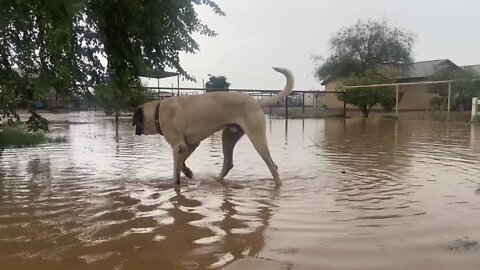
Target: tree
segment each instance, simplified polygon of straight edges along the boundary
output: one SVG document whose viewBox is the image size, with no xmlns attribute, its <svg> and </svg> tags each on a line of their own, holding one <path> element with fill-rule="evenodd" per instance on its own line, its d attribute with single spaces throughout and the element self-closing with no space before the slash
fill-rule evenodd
<svg viewBox="0 0 480 270">
<path fill-rule="evenodd" d="M 388 87 L 390 88 L 382 92 L 381 99 L 380 97 L 379 103 L 383 109 L 387 112 L 391 112 L 395 107 L 396 103 L 396 93 L 392 87 Z M 403 93 L 399 93 L 399 98 L 398 102 L 400 103 L 403 97 Z"/>
<path fill-rule="evenodd" d="M 451 88 L 451 104 L 450 109 L 457 111 L 471 110 L 472 102 L 472 98 L 480 96 L 480 75 L 478 74 L 462 70 L 457 70 L 453 71 L 448 71 L 441 73 L 439 73 L 429 79 L 436 81 L 449 80 L 453 80 L 450 86 Z M 434 84 L 429 86 L 429 91 L 432 93 L 437 93 L 439 97 L 432 99 L 431 104 L 435 109 L 444 109 L 447 107 L 448 89 L 448 83 L 443 84 Z"/>
<path fill-rule="evenodd" d="M 118 125 L 118 117 L 122 112 L 138 106 L 145 102 L 151 101 L 151 98 L 148 97 L 148 89 L 141 86 L 128 88 L 131 91 L 123 91 L 113 82 L 106 82 L 98 85 L 95 89 L 93 98 L 95 103 L 101 107 L 104 111 L 106 115 L 115 115 L 116 124 Z"/>
<path fill-rule="evenodd" d="M 315 60 L 321 64 L 316 68 L 316 77 L 322 81 L 336 79 L 345 78 L 351 75 L 360 75 L 369 69 L 374 71 L 380 64 L 407 64 L 413 62 L 412 47 L 414 43 L 414 36 L 411 32 L 404 31 L 396 27 L 390 27 L 386 21 L 362 20 L 358 20 L 356 24 L 342 29 L 333 35 L 329 42 L 331 54 L 327 59 L 320 57 L 315 57 Z"/>
<path fill-rule="evenodd" d="M 225 76 L 213 76 L 209 74 L 209 80 L 210 81 L 206 82 L 205 87 L 207 92 L 224 91 L 228 91 L 230 84 Z"/>
<path fill-rule="evenodd" d="M 0 1 L 0 98 L 1 118 L 7 118 L 9 123 L 18 118 L 15 109 L 17 100 L 21 97 L 26 100 L 30 111 L 34 113 L 33 102 L 40 99 L 53 87 L 58 93 L 66 96 L 89 93 L 93 87 L 107 82 L 115 87 L 117 92 L 112 97 L 112 104 L 129 96 L 134 86 L 139 86 L 139 71 L 146 69 L 162 70 L 166 68 L 173 68 L 188 79 L 194 79 L 180 65 L 179 52 L 195 53 L 199 48 L 192 36 L 195 32 L 209 37 L 217 34 L 200 21 L 195 10 L 195 5 L 208 5 L 217 15 L 224 15 L 223 11 L 211 0 L 166 0 L 162 1 L 96 0 L 50 1 L 22 0 L 20 1 Z M 14 67 L 21 71 L 21 76 L 15 75 Z M 98 87 L 100 91 L 112 88 Z"/>
<path fill-rule="evenodd" d="M 329 42 L 331 54 L 328 58 L 316 57 L 315 60 L 321 64 L 316 68 L 316 76 L 320 81 L 338 80 L 347 85 L 376 84 L 391 81 L 392 76 L 388 74 L 384 66 L 394 64 L 398 67 L 408 68 L 408 64 L 413 61 L 412 48 L 414 41 L 414 34 L 388 25 L 387 21 L 358 20 L 356 24 L 342 29 L 333 35 Z M 367 118 L 371 108 L 379 102 L 386 111 L 393 109 L 395 102 L 395 94 L 391 88 L 360 88 L 347 90 L 347 102 L 359 108 Z M 338 98 L 343 101 L 344 95 L 339 93 Z"/>
<path fill-rule="evenodd" d="M 386 106 L 390 106 L 393 97 L 393 105 L 395 105 L 395 90 L 391 87 L 372 87 L 368 88 L 353 88 L 345 90 L 345 94 L 341 93 L 337 93 L 337 98 L 342 101 L 346 99 L 346 103 L 351 104 L 360 109 L 364 117 L 368 118 L 371 108 L 377 104 L 382 103 Z M 367 70 L 365 73 L 358 75 L 360 76 L 352 75 L 346 79 L 342 80 L 342 84 L 351 86 L 362 85 L 369 85 L 390 82 L 387 76 L 380 74 L 371 70 Z"/>
</svg>

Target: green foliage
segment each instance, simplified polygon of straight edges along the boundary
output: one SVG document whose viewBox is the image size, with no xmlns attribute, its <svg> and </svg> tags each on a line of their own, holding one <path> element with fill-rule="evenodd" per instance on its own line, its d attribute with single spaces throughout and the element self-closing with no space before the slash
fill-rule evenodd
<svg viewBox="0 0 480 270">
<path fill-rule="evenodd" d="M 48 137 L 47 140 L 49 143 L 64 143 L 68 142 L 68 140 L 66 136 L 60 135 L 59 135 L 52 137 Z"/>
<path fill-rule="evenodd" d="M 42 117 L 37 113 L 35 111 L 31 110 L 30 112 L 30 116 L 26 123 L 28 130 L 35 132 L 39 131 L 37 130 L 42 130 L 48 132 L 48 120 Z"/>
<path fill-rule="evenodd" d="M 461 70 L 457 70 L 435 75 L 435 76 L 429 79 L 438 81 L 445 80 L 454 80 L 451 84 L 451 105 L 450 109 L 454 111 L 460 111 L 471 110 L 472 98 L 480 96 L 480 75 L 474 74 Z M 443 84 L 436 84 L 429 86 L 429 92 L 438 94 L 440 98 L 437 99 L 431 104 L 435 110 L 439 108 L 443 109 L 447 107 L 448 87 L 448 83 Z M 440 104 L 440 99 L 444 100 L 445 104 Z"/>
<path fill-rule="evenodd" d="M 346 94 L 340 93 L 337 94 L 337 98 L 343 102 L 346 96 L 346 102 L 358 108 L 362 111 L 364 117 L 367 118 L 372 107 L 379 103 L 383 103 L 384 107 L 390 106 L 393 97 L 393 104 L 395 104 L 395 90 L 391 87 L 374 87 L 370 88 L 355 88 L 346 90 Z M 388 83 L 389 81 L 388 76 L 371 71 L 373 70 L 368 70 L 359 76 L 353 75 L 341 82 L 345 85 L 353 86 L 360 85 L 370 85 L 375 84 Z"/>
<path fill-rule="evenodd" d="M 395 108 L 396 102 L 396 93 L 393 87 L 389 87 L 391 88 L 384 91 L 382 91 L 381 96 L 379 103 L 386 112 L 390 112 L 391 111 Z M 398 102 L 400 103 L 403 97 L 403 93 L 399 93 L 399 98 Z"/>
<path fill-rule="evenodd" d="M 480 115 L 476 115 L 473 120 L 473 122 L 480 123 Z"/>
<path fill-rule="evenodd" d="M 374 69 L 380 64 L 402 64 L 413 62 L 412 47 L 414 43 L 414 34 L 395 27 L 390 27 L 386 21 L 362 20 L 358 20 L 356 24 L 342 29 L 333 35 L 329 42 L 331 54 L 328 58 L 318 57 L 314 59 L 321 63 L 316 70 L 316 77 L 320 80 L 324 80 L 341 78 L 345 78 L 351 75 L 360 75 L 369 69 Z"/>
<path fill-rule="evenodd" d="M 153 97 L 151 96 L 155 95 L 155 94 L 146 88 L 140 85 L 132 89 L 130 93 L 131 93 L 130 99 L 128 103 L 126 105 L 127 110 L 131 111 L 136 107 L 146 102 L 153 101 Z"/>
<path fill-rule="evenodd" d="M 446 110 L 447 104 L 447 98 L 443 96 L 438 96 L 440 97 L 433 97 L 430 101 L 430 105 L 433 109 L 438 111 L 442 110 Z"/>
<path fill-rule="evenodd" d="M 52 143 L 63 143 L 67 142 L 67 137 L 59 135 L 52 137 L 48 137 L 42 132 L 28 132 L 18 127 L 13 128 L 11 127 L 5 127 L 0 132 L 0 150 L 9 147 L 24 147 L 31 146 L 47 142 Z"/>
<path fill-rule="evenodd" d="M 125 97 L 131 97 L 130 86 L 139 84 L 138 71 L 146 69 L 163 70 L 167 68 L 173 68 L 188 79 L 194 79 L 180 66 L 179 52 L 195 53 L 199 48 L 192 36 L 196 33 L 208 36 L 217 35 L 200 21 L 195 10 L 195 5 L 207 5 L 217 14 L 224 15 L 221 9 L 211 0 L 165 0 L 161 1 L 101 0 L 44 1 L 30 0 L 17 1 L 0 1 L 0 105 L 2 118 L 17 119 L 15 111 L 17 99 L 26 100 L 30 109 L 34 101 L 41 100 L 52 88 L 59 94 L 66 96 L 88 93 L 91 88 L 109 81 L 115 85 L 115 93 L 109 90 L 105 96 L 110 96 L 109 111 L 120 111 L 116 104 L 126 104 Z M 21 71 L 21 77 L 13 71 L 14 67 Z M 33 122 L 43 118 L 33 115 Z M 44 127 L 44 124 L 36 125 L 30 127 Z"/>
<path fill-rule="evenodd" d="M 207 92 L 224 91 L 228 91 L 230 84 L 225 76 L 213 76 L 209 74 L 209 80 L 210 81 L 206 82 L 205 87 Z"/>
<path fill-rule="evenodd" d="M 2 120 L 6 120 L 7 126 L 12 126 L 16 123 L 20 121 L 20 116 L 15 112 L 17 102 L 19 97 L 15 94 L 14 88 L 8 87 L 5 83 L 4 87 L 0 86 L 0 127 L 1 129 L 4 125 Z"/>
<path fill-rule="evenodd" d="M 0 131 L 0 148 L 12 147 L 21 147 L 34 145 L 42 143 L 46 141 L 46 137 L 43 133 L 35 132 L 37 133 L 26 132 L 18 128 L 4 128 L 3 131 Z"/>
<path fill-rule="evenodd" d="M 147 89 L 138 84 L 136 87 L 131 87 L 122 90 L 115 81 L 109 81 L 111 82 L 106 82 L 99 85 L 95 88 L 94 97 L 95 103 L 101 107 L 107 115 L 118 115 L 125 111 L 131 111 L 137 106 L 145 102 L 150 101 L 148 97 L 148 93 Z"/>
</svg>

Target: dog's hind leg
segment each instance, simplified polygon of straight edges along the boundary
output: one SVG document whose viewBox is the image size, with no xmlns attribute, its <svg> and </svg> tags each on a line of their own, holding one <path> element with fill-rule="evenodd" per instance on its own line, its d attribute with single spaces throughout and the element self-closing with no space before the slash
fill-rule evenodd
<svg viewBox="0 0 480 270">
<path fill-rule="evenodd" d="M 231 126 L 224 129 L 222 133 L 222 143 L 224 158 L 223 166 L 221 171 L 217 178 L 218 181 L 221 181 L 226 176 L 233 166 L 233 151 L 236 144 L 240 138 L 244 135 L 244 131 L 240 127 L 236 126 Z"/>
<path fill-rule="evenodd" d="M 244 130 L 247 135 L 255 148 L 268 167 L 273 177 L 276 186 L 281 185 L 281 181 L 278 172 L 278 168 L 271 157 L 270 154 L 266 137 L 265 120 L 263 113 L 263 111 L 257 115 L 252 115 L 249 120 L 245 124 Z"/>
<path fill-rule="evenodd" d="M 187 145 L 187 149 L 185 153 L 185 156 L 182 168 L 181 170 L 184 175 L 190 179 L 194 178 L 193 177 L 193 172 L 186 166 L 185 162 L 188 158 L 194 151 L 197 147 L 198 147 L 199 143 L 191 145 Z"/>
</svg>

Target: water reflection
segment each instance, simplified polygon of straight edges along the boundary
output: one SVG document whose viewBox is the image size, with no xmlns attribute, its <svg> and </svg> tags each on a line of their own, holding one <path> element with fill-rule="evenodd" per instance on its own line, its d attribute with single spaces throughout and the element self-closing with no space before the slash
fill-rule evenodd
<svg viewBox="0 0 480 270">
<path fill-rule="evenodd" d="M 428 214 L 428 208 L 418 207 L 415 203 L 417 199 L 417 191 L 430 186 L 429 182 L 441 181 L 449 163 L 453 157 L 461 162 L 461 170 L 457 164 L 458 173 L 462 172 L 464 176 L 464 181 L 474 181 L 472 177 L 476 170 L 469 164 L 474 157 L 474 153 L 465 151 L 462 146 L 467 139 L 471 142 L 472 135 L 467 133 L 464 125 L 426 122 L 421 123 L 396 121 L 386 119 L 374 121 L 359 119 L 351 119 L 343 121 L 325 121 L 325 154 L 329 161 L 346 172 L 335 184 L 333 195 L 338 205 L 353 210 L 348 217 L 341 217 L 336 220 L 355 220 L 354 226 L 387 226 L 396 225 L 396 222 L 382 221 L 384 219 L 398 219 L 403 217 L 423 215 Z"/>
<path fill-rule="evenodd" d="M 325 126 L 325 142 L 326 146 L 325 151 L 331 153 L 330 157 L 332 161 L 348 168 L 352 171 L 360 171 L 379 170 L 388 171 L 402 169 L 408 166 L 409 160 L 409 156 L 404 153 L 410 151 L 411 132 L 408 129 L 402 122 L 389 120 L 379 121 L 371 121 L 363 119 L 347 119 L 349 120 L 330 121 L 326 121 Z M 337 155 L 342 152 L 342 155 Z"/>
<path fill-rule="evenodd" d="M 470 129 L 470 146 L 472 149 L 475 145 L 475 132 L 476 126 L 475 124 L 471 124 Z"/>
<path fill-rule="evenodd" d="M 212 180 L 202 183 L 207 187 L 185 185 L 178 194 L 168 186 L 167 188 L 158 187 L 158 181 L 154 179 L 143 181 L 127 178 L 107 179 L 94 174 L 83 174 L 82 169 L 73 167 L 52 171 L 52 164 L 60 161 L 48 157 L 43 160 L 33 155 L 23 166 L 8 167 L 9 175 L 1 177 L 0 232 L 0 268 L 5 269 L 41 269 L 62 268 L 115 269 L 158 269 L 159 264 L 168 269 L 203 269 L 207 267 L 219 267 L 245 256 L 254 256 L 265 247 L 264 233 L 273 214 L 274 196 L 271 189 L 247 190 L 232 190 L 218 184 Z M 8 187 L 2 186 L 6 179 Z M 12 195 L 5 196 L 6 191 Z"/>
</svg>

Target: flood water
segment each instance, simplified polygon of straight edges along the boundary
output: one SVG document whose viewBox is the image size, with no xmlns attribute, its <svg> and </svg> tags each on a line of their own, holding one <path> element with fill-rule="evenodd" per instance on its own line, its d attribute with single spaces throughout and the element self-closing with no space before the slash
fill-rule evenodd
<svg viewBox="0 0 480 270">
<path fill-rule="evenodd" d="M 285 263 L 287 269 L 480 269 L 480 127 L 458 122 L 411 121 L 384 119 L 349 119 L 289 120 L 287 129 L 284 120 L 267 120 L 267 134 L 272 156 L 278 167 L 284 185 L 276 189 L 266 166 L 245 137 L 241 139 L 234 152 L 235 166 L 226 178 L 227 185 L 221 185 L 214 180 L 222 165 L 221 135 L 217 134 L 205 140 L 187 162 L 195 175 L 193 180 L 184 180 L 179 193 L 172 189 L 172 160 L 170 148 L 160 136 L 135 136 L 128 118 L 122 122 L 117 135 L 112 120 L 85 115 L 77 120 L 85 123 L 52 125 L 53 133 L 67 135 L 68 143 L 47 144 L 32 148 L 3 150 L 0 160 L 0 269 L 217 269 L 249 256 Z"/>
</svg>

